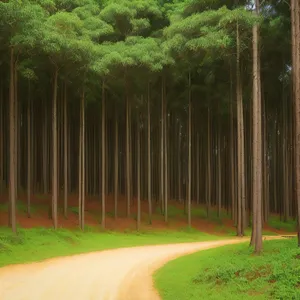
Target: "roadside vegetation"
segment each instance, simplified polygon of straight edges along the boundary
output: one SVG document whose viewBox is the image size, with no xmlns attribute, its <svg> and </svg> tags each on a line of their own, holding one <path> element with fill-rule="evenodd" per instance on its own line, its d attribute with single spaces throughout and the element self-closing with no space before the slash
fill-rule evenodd
<svg viewBox="0 0 300 300">
<path fill-rule="evenodd" d="M 0 267 L 11 264 L 24 263 L 38 261 L 59 256 L 63 256 L 115 248 L 148 245 L 188 242 L 194 242 L 214 240 L 225 238 L 189 229 L 183 229 L 179 231 L 172 231 L 168 230 L 147 232 L 132 232 L 128 231 L 123 233 L 117 232 L 101 232 L 97 228 L 87 226 L 85 232 L 78 230 L 59 229 L 55 230 L 51 228 L 46 228 L 18 229 L 18 235 L 13 234 L 8 228 L 0 227 Z"/>
<path fill-rule="evenodd" d="M 300 249 L 296 247 L 297 245 L 296 239 L 288 239 L 268 241 L 264 241 L 264 251 L 260 256 L 252 255 L 253 249 L 245 244 L 226 246 L 219 248 L 203 251 L 177 259 L 168 263 L 161 269 L 157 271 L 154 277 L 156 286 L 163 300 L 184 300 L 209 299 L 213 300 L 222 299 L 242 300 L 253 299 L 300 299 Z"/>
</svg>

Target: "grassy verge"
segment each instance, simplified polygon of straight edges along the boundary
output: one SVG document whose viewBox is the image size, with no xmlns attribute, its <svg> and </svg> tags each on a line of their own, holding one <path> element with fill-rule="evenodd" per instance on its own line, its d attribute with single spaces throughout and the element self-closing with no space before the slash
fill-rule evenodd
<svg viewBox="0 0 300 300">
<path fill-rule="evenodd" d="M 253 299 L 300 299 L 300 252 L 295 239 L 264 241 L 264 251 L 262 255 L 258 256 L 252 255 L 252 249 L 246 244 L 227 246 L 200 252 L 174 260 L 165 265 L 162 269 L 158 270 L 154 276 L 155 284 L 161 295 L 163 300 L 182 300 L 211 299 L 215 300 L 220 299 L 242 300 Z"/>
<path fill-rule="evenodd" d="M 19 229 L 17 236 L 13 235 L 10 229 L 6 228 L 0 227 L 0 267 L 11 264 L 38 261 L 49 258 L 101 250 L 114 248 L 136 246 L 158 244 L 203 241 L 221 239 L 218 236 L 210 235 L 194 230 L 183 229 L 180 231 L 138 232 L 117 233 L 113 232 L 97 232 L 96 229 L 88 227 L 85 233 L 78 230 L 72 231 L 65 229 L 61 229 L 57 230 L 41 228 L 23 229 Z"/>
</svg>

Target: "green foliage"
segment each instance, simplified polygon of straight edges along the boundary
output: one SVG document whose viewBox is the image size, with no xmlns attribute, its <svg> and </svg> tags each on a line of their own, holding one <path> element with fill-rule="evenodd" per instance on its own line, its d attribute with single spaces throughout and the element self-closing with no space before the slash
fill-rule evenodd
<svg viewBox="0 0 300 300">
<path fill-rule="evenodd" d="M 147 245 L 199 241 L 219 239 L 218 237 L 202 233 L 198 231 L 178 231 L 180 232 L 166 231 L 137 233 L 137 232 L 120 233 L 110 232 L 102 233 L 96 228 L 87 226 L 85 232 L 76 230 L 72 231 L 64 229 L 60 229 L 56 230 L 43 228 L 25 229 L 18 229 L 18 236 L 15 235 L 7 228 L 0 227 L 0 267 L 10 264 L 22 263 L 36 261 L 59 256 L 69 255 L 114 248 Z"/>
<path fill-rule="evenodd" d="M 184 257 L 178 259 L 169 263 L 155 274 L 155 281 L 163 300 L 174 299 L 188 300 L 199 299 L 254 299 L 294 299 L 298 299 L 300 295 L 299 285 L 300 281 L 299 275 L 300 265 L 300 251 L 297 247 L 295 239 L 268 241 L 264 242 L 264 253 L 260 256 L 252 256 L 253 250 L 245 244 L 224 247 L 201 252 Z"/>
</svg>

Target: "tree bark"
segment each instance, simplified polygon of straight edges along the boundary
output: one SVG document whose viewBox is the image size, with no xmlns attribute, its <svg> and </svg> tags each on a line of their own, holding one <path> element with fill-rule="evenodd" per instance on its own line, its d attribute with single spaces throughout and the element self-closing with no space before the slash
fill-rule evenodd
<svg viewBox="0 0 300 300">
<path fill-rule="evenodd" d="M 106 105 L 105 92 L 105 84 L 103 80 L 102 87 L 102 192 L 101 190 L 102 195 L 101 200 L 102 198 L 102 214 L 101 225 L 103 230 L 105 227 L 105 192 L 106 180 L 105 176 L 106 164 L 105 158 L 106 160 L 106 142 L 106 136 L 105 132 L 106 130 L 105 121 L 106 123 L 105 114 Z"/>
<path fill-rule="evenodd" d="M 192 130 L 191 126 L 192 120 L 192 104 L 191 85 L 191 74 L 189 71 L 189 100 L 188 107 L 189 111 L 188 118 L 188 202 L 187 200 L 188 208 L 188 226 L 191 227 L 191 189 L 192 175 L 191 171 L 192 165 L 191 166 L 192 146 Z"/>
<path fill-rule="evenodd" d="M 65 82 L 64 87 L 64 216 L 67 220 L 68 198 L 68 128 L 67 109 L 67 86 Z"/>
<path fill-rule="evenodd" d="M 30 96 L 31 98 L 30 89 L 30 82 L 29 85 L 28 89 L 29 89 L 28 95 L 27 112 L 27 215 L 29 219 L 31 216 L 30 206 L 31 198 L 31 156 L 32 158 L 31 149 L 31 101 Z"/>
<path fill-rule="evenodd" d="M 52 216 L 54 229 L 57 229 L 57 211 L 58 191 L 58 184 L 57 180 L 58 176 L 58 159 L 57 138 L 57 92 L 58 70 L 56 66 L 54 74 L 53 93 L 53 98 L 52 119 Z"/>
<path fill-rule="evenodd" d="M 255 248 L 255 253 L 260 253 L 262 249 L 262 136 L 261 107 L 261 91 L 260 93 L 261 85 L 260 80 L 259 35 L 259 25 L 256 23 L 253 27 L 253 223 L 252 236 L 251 241 Z M 259 16 L 259 0 L 255 0 L 256 7 L 255 14 Z"/>
<path fill-rule="evenodd" d="M 148 200 L 149 218 L 149 223 L 152 224 L 152 206 L 151 181 L 151 175 L 152 177 L 151 170 L 151 117 L 150 98 L 150 88 L 148 83 L 148 90 L 147 109 L 147 117 L 148 115 L 147 122 L 147 147 L 148 145 L 147 153 L 148 173 Z"/>
<path fill-rule="evenodd" d="M 16 233 L 16 211 L 15 207 L 16 203 L 16 193 L 15 178 L 16 180 L 15 171 L 16 173 L 15 156 L 16 156 L 15 149 L 16 145 L 15 144 L 16 139 L 15 138 L 15 92 L 14 79 L 15 73 L 14 69 L 15 65 L 14 49 L 12 46 L 10 49 L 10 78 L 9 101 L 9 120 L 10 128 L 9 132 L 10 142 L 10 153 L 9 158 L 10 156 L 9 167 L 9 202 L 10 222 L 13 232 Z"/>
</svg>

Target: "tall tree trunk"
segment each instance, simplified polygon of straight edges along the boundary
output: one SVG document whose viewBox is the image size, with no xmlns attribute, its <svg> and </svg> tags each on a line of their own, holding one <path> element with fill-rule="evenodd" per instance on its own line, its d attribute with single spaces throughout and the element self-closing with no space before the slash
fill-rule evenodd
<svg viewBox="0 0 300 300">
<path fill-rule="evenodd" d="M 151 121 L 150 94 L 150 84 L 148 84 L 148 90 L 147 109 L 147 122 L 148 120 L 147 127 L 147 148 L 148 146 L 147 152 L 148 172 L 148 195 L 149 223 L 152 224 L 152 206 L 151 181 L 151 175 L 152 177 L 151 170 Z"/>
<path fill-rule="evenodd" d="M 130 170 L 131 166 L 130 153 L 130 118 L 130 114 L 129 109 L 130 111 L 130 105 L 129 101 L 130 101 L 128 93 L 128 89 L 126 92 L 126 187 L 127 207 L 127 217 L 131 216 L 130 215 L 131 189 L 131 174 Z M 127 80 L 126 77 L 125 80 Z"/>
<path fill-rule="evenodd" d="M 16 193 L 15 178 L 16 180 L 15 171 L 16 173 L 15 157 L 16 153 L 15 152 L 15 121 L 15 92 L 14 79 L 15 73 L 14 69 L 15 65 L 14 49 L 12 46 L 10 49 L 10 81 L 9 104 L 9 120 L 10 128 L 9 132 L 10 142 L 10 153 L 9 158 L 10 156 L 9 167 L 9 209 L 10 215 L 9 217 L 13 233 L 16 233 Z"/>
<path fill-rule="evenodd" d="M 140 124 L 139 122 L 140 118 L 138 118 L 137 121 L 137 133 L 136 131 L 137 137 L 137 179 L 137 230 L 140 230 L 141 216 L 141 182 L 140 175 L 141 163 L 140 144 Z"/>
<path fill-rule="evenodd" d="M 64 87 L 64 217 L 67 218 L 68 200 L 68 128 L 67 109 L 67 86 L 65 82 Z"/>
<path fill-rule="evenodd" d="M 237 236 L 244 236 L 245 212 L 245 170 L 244 147 L 244 127 L 243 106 L 242 85 L 240 67 L 240 37 L 239 24 L 237 22 L 237 50 L 236 73 L 236 86 L 237 108 L 237 119 L 238 141 L 238 186 L 238 209 Z"/>
<path fill-rule="evenodd" d="M 253 181 L 253 215 L 252 244 L 254 245 L 256 253 L 260 253 L 262 249 L 262 144 L 261 101 L 261 94 L 260 69 L 259 46 L 259 25 L 256 23 L 253 27 Z M 255 0 L 256 9 L 255 12 L 258 16 L 260 11 L 259 4 L 260 6 L 259 0 Z"/>
<path fill-rule="evenodd" d="M 30 206 L 31 198 L 31 156 L 32 158 L 31 149 L 31 101 L 30 96 L 31 98 L 30 89 L 30 81 L 29 84 L 28 90 L 29 90 L 28 94 L 27 113 L 27 215 L 29 219 L 31 216 Z"/>
<path fill-rule="evenodd" d="M 199 132 L 197 132 L 196 139 L 196 144 L 197 142 L 196 149 L 196 162 L 197 160 L 196 167 L 196 199 L 198 205 L 200 202 L 200 154 L 199 145 Z"/>
<path fill-rule="evenodd" d="M 168 185 L 169 187 L 168 180 L 168 149 L 167 136 L 168 118 L 167 111 L 166 90 L 166 85 L 165 78 L 163 78 L 163 128 L 164 132 L 163 136 L 164 158 L 164 211 L 165 221 L 167 224 L 168 220 Z"/>
<path fill-rule="evenodd" d="M 164 166 L 164 90 L 163 79 L 162 77 L 161 96 L 161 122 L 160 141 L 160 199 L 161 203 L 162 211 L 164 210 Z"/>
<path fill-rule="evenodd" d="M 1 76 L 0 81 L 1 79 L 0 86 L 0 194 L 3 192 L 4 188 L 4 168 L 5 170 L 4 163 L 4 97 L 3 93 L 4 91 L 3 78 L 1 73 Z"/>
<path fill-rule="evenodd" d="M 57 137 L 57 92 L 58 70 L 56 66 L 55 68 L 54 76 L 53 89 L 53 97 L 52 120 L 52 216 L 54 229 L 57 229 L 57 211 L 58 191 L 58 184 L 57 180 L 58 176 L 58 160 Z"/>
<path fill-rule="evenodd" d="M 80 206 L 81 221 L 80 226 L 81 230 L 84 230 L 85 217 L 84 213 L 85 209 L 85 95 L 83 90 L 81 98 L 81 111 L 80 109 L 81 115 L 81 132 L 82 130 L 81 137 L 81 143 L 80 143 L 82 148 L 81 153 L 81 174 L 82 172 L 81 179 L 81 208 Z"/>
<path fill-rule="evenodd" d="M 106 145 L 105 140 L 106 142 L 106 137 L 105 130 L 106 132 L 105 122 L 106 124 L 105 115 L 106 104 L 105 93 L 105 84 L 103 80 L 102 87 L 102 195 L 101 200 L 102 198 L 102 216 L 101 223 L 103 230 L 105 227 L 105 192 L 106 180 L 105 176 L 106 164 Z"/>
<path fill-rule="evenodd" d="M 294 106 L 295 136 L 294 140 L 295 146 L 295 164 L 296 190 L 297 212 L 297 221 L 298 243 L 300 248 L 300 44 L 299 40 L 300 32 L 300 3 L 296 0 L 291 0 L 291 12 L 292 34 L 292 44 L 293 80 Z"/>
<path fill-rule="evenodd" d="M 191 227 L 191 189 L 192 175 L 191 171 L 192 165 L 191 166 L 192 146 L 192 130 L 191 126 L 192 122 L 192 104 L 191 85 L 191 73 L 189 72 L 189 96 L 188 102 L 189 100 L 188 107 L 189 111 L 188 116 L 188 199 L 187 203 L 188 207 L 188 226 Z"/>
<path fill-rule="evenodd" d="M 211 135 L 211 122 L 210 113 L 210 109 L 208 106 L 208 114 L 207 127 L 208 125 L 207 132 L 207 198 L 206 202 L 207 210 L 207 216 L 209 216 L 210 209 L 211 203 Z"/>
<path fill-rule="evenodd" d="M 114 168 L 114 205 L 114 214 L 115 218 L 117 218 L 118 210 L 118 186 L 119 184 L 118 179 L 119 169 L 118 171 L 119 163 L 119 152 L 118 133 L 118 119 L 117 110 L 116 108 L 115 115 L 115 149 Z"/>
</svg>

